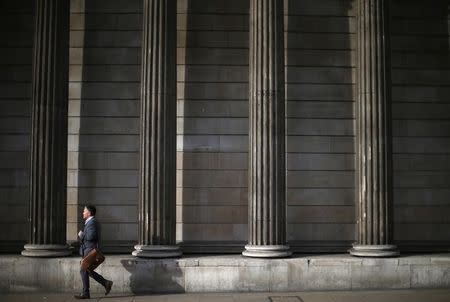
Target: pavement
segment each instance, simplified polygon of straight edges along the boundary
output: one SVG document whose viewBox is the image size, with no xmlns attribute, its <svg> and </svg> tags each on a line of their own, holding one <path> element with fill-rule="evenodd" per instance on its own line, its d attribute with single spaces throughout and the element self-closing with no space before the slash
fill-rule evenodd
<svg viewBox="0 0 450 302">
<path fill-rule="evenodd" d="M 384 290 L 362 291 L 338 291 L 316 292 L 289 292 L 279 293 L 275 292 L 267 293 L 200 293 L 176 294 L 128 295 L 112 294 L 106 297 L 99 294 L 93 294 L 90 299 L 84 301 L 121 302 L 344 302 L 450 302 L 450 289 L 428 289 L 406 290 Z M 0 301 L 3 302 L 53 302 L 80 301 L 73 298 L 73 294 L 49 293 L 24 293 L 4 294 L 0 293 Z"/>
</svg>

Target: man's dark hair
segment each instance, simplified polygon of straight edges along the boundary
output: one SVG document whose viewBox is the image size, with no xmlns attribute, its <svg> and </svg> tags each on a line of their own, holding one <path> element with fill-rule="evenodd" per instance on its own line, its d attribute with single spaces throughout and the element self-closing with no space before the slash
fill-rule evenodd
<svg viewBox="0 0 450 302">
<path fill-rule="evenodd" d="M 86 204 L 85 207 L 91 214 L 93 216 L 95 216 L 96 212 L 96 207 L 94 205 L 90 204 Z"/>
</svg>

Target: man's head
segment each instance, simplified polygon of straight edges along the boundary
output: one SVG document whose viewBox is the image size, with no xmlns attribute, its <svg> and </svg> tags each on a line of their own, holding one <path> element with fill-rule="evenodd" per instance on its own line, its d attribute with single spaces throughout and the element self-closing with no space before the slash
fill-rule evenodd
<svg viewBox="0 0 450 302">
<path fill-rule="evenodd" d="M 88 204 L 86 205 L 85 206 L 83 212 L 83 219 L 87 219 L 92 216 L 95 216 L 96 212 L 96 207 L 94 205 Z"/>
</svg>

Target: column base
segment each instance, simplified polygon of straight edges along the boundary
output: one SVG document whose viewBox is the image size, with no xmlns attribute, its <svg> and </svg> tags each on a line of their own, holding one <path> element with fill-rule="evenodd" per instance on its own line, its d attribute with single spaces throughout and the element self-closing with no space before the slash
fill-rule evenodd
<svg viewBox="0 0 450 302">
<path fill-rule="evenodd" d="M 290 257 L 292 254 L 288 245 L 245 245 L 245 251 L 242 252 L 242 255 L 247 257 L 264 258 L 281 258 Z"/>
<path fill-rule="evenodd" d="M 29 257 L 64 257 L 72 255 L 72 251 L 70 250 L 68 245 L 50 244 L 26 244 L 23 251 L 20 253 L 24 256 Z"/>
<path fill-rule="evenodd" d="M 393 257 L 401 255 L 396 245 L 371 245 L 353 244 L 353 248 L 349 251 L 351 255 L 361 257 Z"/>
<path fill-rule="evenodd" d="M 135 250 L 132 253 L 133 256 L 144 258 L 166 258 L 181 257 L 182 253 L 179 246 L 173 245 L 175 246 L 163 245 L 134 245 Z"/>
</svg>

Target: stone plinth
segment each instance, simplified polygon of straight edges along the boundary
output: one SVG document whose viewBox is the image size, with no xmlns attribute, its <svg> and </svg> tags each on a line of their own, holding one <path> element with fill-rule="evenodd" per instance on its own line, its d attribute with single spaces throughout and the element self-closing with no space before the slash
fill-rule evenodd
<svg viewBox="0 0 450 302">
<path fill-rule="evenodd" d="M 113 293 L 123 294 L 153 292 L 177 293 L 184 292 L 269 292 L 323 290 L 409 289 L 418 288 L 450 288 L 450 254 L 439 254 L 385 258 L 360 258 L 345 254 L 338 255 L 306 256 L 296 256 L 284 259 L 263 259 L 243 257 L 239 255 L 219 256 L 192 256 L 179 259 L 153 259 L 137 258 L 130 255 L 107 255 L 105 263 L 98 268 L 98 272 L 114 281 Z M 78 292 L 81 286 L 79 271 L 79 257 L 59 258 L 29 258 L 16 255 L 5 255 L 0 257 L 0 292 L 21 292 L 25 291 Z M 103 288 L 92 282 L 92 292 L 103 293 Z"/>
</svg>

